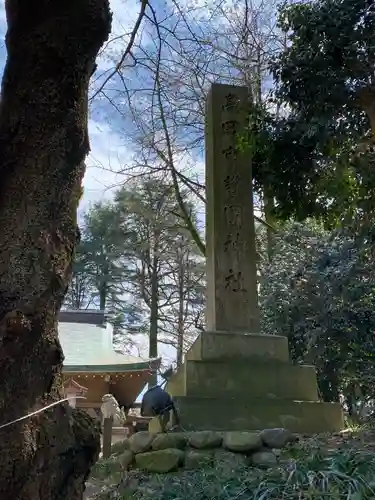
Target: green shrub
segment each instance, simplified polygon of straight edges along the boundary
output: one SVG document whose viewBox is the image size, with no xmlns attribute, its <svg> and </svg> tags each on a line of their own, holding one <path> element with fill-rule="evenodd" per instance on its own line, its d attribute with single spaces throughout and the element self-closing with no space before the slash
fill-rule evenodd
<svg viewBox="0 0 375 500">
<path fill-rule="evenodd" d="M 301 444 L 293 446 L 283 451 L 280 457 L 280 462 L 277 467 L 263 470 L 237 464 L 231 464 L 227 461 L 219 464 L 214 468 L 206 468 L 193 471 L 182 470 L 172 474 L 158 475 L 140 474 L 141 479 L 135 492 L 130 492 L 125 485 L 126 481 L 117 481 L 125 472 L 120 473 L 121 468 L 114 458 L 96 463 L 93 475 L 97 478 L 113 478 L 113 494 L 105 498 L 118 498 L 125 500 L 280 500 L 375 500 L 375 453 L 350 449 L 328 452 L 318 446 Z"/>
<path fill-rule="evenodd" d="M 299 459 L 289 458 L 284 455 L 280 464 L 277 468 L 263 470 L 239 467 L 235 470 L 223 468 L 190 472 L 182 472 L 178 474 L 154 477 L 145 490 L 136 494 L 134 498 L 138 500 L 197 500 L 346 500 L 360 500 L 375 499 L 375 453 L 351 450 L 334 452 L 329 455 L 316 451 L 299 450 L 300 454 Z"/>
<path fill-rule="evenodd" d="M 112 456 L 107 459 L 101 459 L 95 464 L 91 470 L 91 477 L 95 479 L 102 480 L 110 479 L 115 477 L 122 472 L 122 467 L 116 456 Z"/>
</svg>

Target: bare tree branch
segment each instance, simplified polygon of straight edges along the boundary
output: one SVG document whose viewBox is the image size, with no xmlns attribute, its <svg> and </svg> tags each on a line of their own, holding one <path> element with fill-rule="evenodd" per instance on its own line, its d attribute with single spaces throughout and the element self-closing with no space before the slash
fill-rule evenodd
<svg viewBox="0 0 375 500">
<path fill-rule="evenodd" d="M 133 46 L 135 42 L 137 34 L 140 28 L 143 19 L 146 13 L 146 9 L 149 4 L 149 0 L 141 0 L 141 7 L 139 15 L 136 21 L 133 29 L 130 35 L 130 38 L 127 46 L 120 59 L 113 70 L 112 70 L 99 87 L 90 98 L 89 101 L 94 100 L 97 95 L 103 92 L 104 88 L 113 77 L 117 73 L 118 74 L 123 65 L 126 58 L 131 52 Z M 106 45 L 108 46 L 109 41 Z M 111 40 L 114 41 L 115 39 Z"/>
</svg>

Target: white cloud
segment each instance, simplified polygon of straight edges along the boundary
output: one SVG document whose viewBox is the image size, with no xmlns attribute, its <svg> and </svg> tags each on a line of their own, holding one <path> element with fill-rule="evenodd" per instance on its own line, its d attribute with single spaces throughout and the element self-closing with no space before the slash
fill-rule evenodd
<svg viewBox="0 0 375 500">
<path fill-rule="evenodd" d="M 108 124 L 102 116 L 101 110 L 96 107 L 94 100 L 90 114 L 96 117 L 89 120 L 89 130 L 91 150 L 86 162 L 87 168 L 84 180 L 84 192 L 79 209 L 80 215 L 92 203 L 110 198 L 116 188 L 124 182 L 124 174 L 118 174 L 130 159 L 132 154 L 124 146 L 124 141 Z M 103 73 L 110 74 L 128 43 L 130 35 L 139 14 L 141 4 L 132 0 L 111 0 L 110 5 L 113 13 L 112 30 L 104 52 L 98 59 L 98 70 L 99 74 Z"/>
<path fill-rule="evenodd" d="M 130 31 L 133 27 L 135 22 L 138 17 L 141 7 L 141 2 L 136 2 L 133 0 L 111 0 L 110 5 L 113 13 L 112 30 L 112 36 L 118 36 Z"/>
<path fill-rule="evenodd" d="M 3 25 L 6 25 L 6 19 L 5 4 L 3 1 L 0 5 L 0 25 L 2 26 L 1 31 L 5 31 L 6 26 Z"/>
<path fill-rule="evenodd" d="M 138 335 L 133 335 L 132 340 L 135 344 L 130 353 L 131 355 L 138 356 L 144 360 L 149 360 L 148 351 L 148 334 L 140 334 Z M 159 355 L 162 359 L 163 365 L 168 366 L 176 361 L 176 348 L 172 346 L 167 344 L 159 343 L 158 346 Z"/>
<path fill-rule="evenodd" d="M 84 192 L 80 207 L 80 211 L 85 210 L 90 203 L 110 198 L 113 194 L 114 189 L 120 185 L 123 180 L 123 175 L 119 175 L 118 173 L 129 158 L 127 151 L 123 148 L 121 138 L 112 131 L 107 123 L 89 120 L 89 130 L 91 150 L 86 162 L 87 168 L 84 180 Z"/>
<path fill-rule="evenodd" d="M 118 186 L 126 180 L 125 174 L 115 174 L 121 171 L 125 165 L 131 163 L 131 151 L 124 149 L 124 140 L 113 131 L 120 128 L 115 123 L 112 128 L 104 121 L 108 115 L 103 106 L 103 101 L 93 102 L 92 113 L 95 119 L 90 120 L 89 127 L 91 146 L 92 150 L 87 161 L 88 166 L 84 181 L 84 195 L 80 207 L 80 211 L 84 210 L 90 203 L 109 197 L 113 194 L 113 186 Z M 109 75 L 126 47 L 132 30 L 139 15 L 141 4 L 132 0 L 111 0 L 111 7 L 113 14 L 112 32 L 103 55 L 98 60 L 98 74 L 105 72 Z M 204 176 L 204 166 L 202 161 L 193 165 L 191 160 L 183 159 L 178 162 L 180 171 L 186 175 L 188 173 L 194 177 L 198 176 L 201 183 Z M 211 3 L 204 0 L 179 0 L 179 5 L 185 12 L 194 10 L 199 11 Z M 141 28 L 142 36 L 142 44 L 147 43 L 145 32 Z M 167 0 L 165 5 L 171 7 L 171 1 Z M 163 10 L 163 5 L 157 5 L 158 9 Z M 113 81 L 107 87 L 113 87 Z"/>
<path fill-rule="evenodd" d="M 87 169 L 84 179 L 84 193 L 79 209 L 79 216 L 83 213 L 91 203 L 110 198 L 113 194 L 114 189 L 123 183 L 125 179 L 124 175 L 119 173 L 125 165 L 131 161 L 132 152 L 124 147 L 124 141 L 105 120 L 101 111 L 95 109 L 95 100 L 91 112 L 92 117 L 89 121 L 89 131 L 91 147 L 91 152 L 87 159 Z M 112 30 L 107 47 L 109 48 L 109 56 L 105 54 L 98 59 L 99 71 L 110 70 L 118 60 L 118 56 L 122 53 L 128 42 L 130 33 L 139 14 L 141 4 L 132 0 L 111 0 L 111 8 L 113 12 L 113 23 Z M 163 363 L 168 364 L 173 362 L 176 356 L 175 349 L 164 344 L 159 344 L 159 354 L 163 359 Z M 143 358 L 147 358 L 148 344 L 147 336 L 138 339 L 139 353 Z M 3 36 L 6 31 L 6 21 L 4 4 L 3 1 L 0 5 L 0 32 Z M 198 167 L 188 166 L 186 168 L 196 170 L 202 178 L 203 167 L 201 162 Z M 0 71 L 4 68 L 5 58 L 0 57 Z M 179 168 L 184 171 L 185 165 Z M 195 1 L 195 7 L 199 4 Z M 138 354 L 136 348 L 134 354 Z M 102 101 L 99 106 L 103 107 Z"/>
</svg>

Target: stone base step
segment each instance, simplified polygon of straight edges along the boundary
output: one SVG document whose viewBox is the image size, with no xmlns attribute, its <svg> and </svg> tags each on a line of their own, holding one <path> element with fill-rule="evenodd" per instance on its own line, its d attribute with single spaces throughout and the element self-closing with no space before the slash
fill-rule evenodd
<svg viewBox="0 0 375 500">
<path fill-rule="evenodd" d="M 209 398 L 187 397 L 176 397 L 174 400 L 180 415 L 182 427 L 186 430 L 212 430 L 219 431 L 242 430 L 260 430 L 266 428 L 284 427 L 293 432 L 308 434 L 327 432 L 337 432 L 343 429 L 344 424 L 342 410 L 340 404 L 332 403 L 288 401 L 283 400 L 273 401 L 258 400 L 246 401 L 235 398 Z"/>
<path fill-rule="evenodd" d="M 187 360 L 176 375 L 169 380 L 167 386 L 167 391 L 173 396 L 226 397 L 243 397 L 249 400 L 260 398 L 267 399 L 274 399 L 319 401 L 315 368 L 311 366 L 295 365 L 274 361 L 251 361 L 240 359 L 235 361 L 197 361 Z"/>
<path fill-rule="evenodd" d="M 206 331 L 198 336 L 186 356 L 186 359 L 193 360 L 206 360 L 243 358 L 247 359 L 252 358 L 260 358 L 264 360 L 276 360 L 284 362 L 289 362 L 288 341 L 286 337 L 251 333 L 242 333 L 212 332 Z"/>
</svg>

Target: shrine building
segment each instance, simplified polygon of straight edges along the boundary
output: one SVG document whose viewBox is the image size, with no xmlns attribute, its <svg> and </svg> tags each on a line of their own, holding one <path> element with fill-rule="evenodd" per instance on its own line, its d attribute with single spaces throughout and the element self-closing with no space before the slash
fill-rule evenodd
<svg viewBox="0 0 375 500">
<path fill-rule="evenodd" d="M 122 407 L 129 409 L 149 381 L 151 373 L 159 368 L 161 359 L 143 359 L 134 356 L 122 354 L 116 351 L 113 346 L 113 326 L 108 322 L 104 311 L 98 310 L 66 310 L 60 312 L 58 325 L 59 339 L 63 349 L 65 358 L 63 366 L 64 386 L 64 394 L 71 397 L 70 405 L 85 409 L 93 416 L 99 416 L 102 396 L 108 393 L 112 393 Z M 84 396 L 86 399 L 81 399 L 76 396 Z"/>
</svg>

